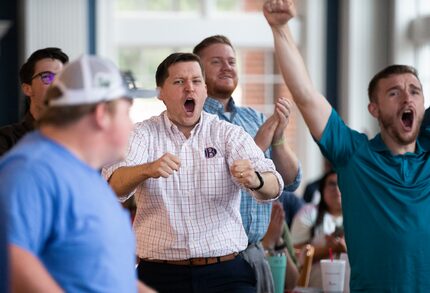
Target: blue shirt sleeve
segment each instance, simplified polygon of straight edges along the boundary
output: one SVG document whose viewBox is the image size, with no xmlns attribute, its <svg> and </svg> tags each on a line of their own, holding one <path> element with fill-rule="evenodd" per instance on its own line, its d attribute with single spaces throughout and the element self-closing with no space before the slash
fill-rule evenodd
<svg viewBox="0 0 430 293">
<path fill-rule="evenodd" d="M 9 200 L 9 213 L 8 232 L 9 242 L 29 251 L 36 255 L 40 253 L 42 248 L 48 240 L 53 217 L 53 209 L 47 184 L 40 184 L 47 181 L 40 180 L 41 170 L 36 168 L 31 168 L 18 163 L 16 164 L 10 164 L 8 168 L 2 170 L 0 174 L 0 196 L 7 196 Z"/>
<path fill-rule="evenodd" d="M 363 142 L 367 142 L 368 140 L 367 136 L 351 129 L 346 125 L 335 110 L 333 109 L 321 138 L 317 143 L 324 156 L 331 162 L 335 169 L 346 165 L 357 149 Z"/>
<path fill-rule="evenodd" d="M 297 174 L 294 180 L 291 184 L 287 185 L 285 185 L 284 190 L 284 191 L 293 192 L 297 189 L 301 182 L 302 178 L 302 170 L 301 163 L 299 160 L 298 170 Z"/>
</svg>

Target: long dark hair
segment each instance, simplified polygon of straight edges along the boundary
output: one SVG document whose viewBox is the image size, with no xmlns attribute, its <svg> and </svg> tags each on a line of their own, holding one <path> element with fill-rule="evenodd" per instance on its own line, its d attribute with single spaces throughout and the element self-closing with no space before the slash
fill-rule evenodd
<svg viewBox="0 0 430 293">
<path fill-rule="evenodd" d="M 324 190 L 327 184 L 327 180 L 329 176 L 330 176 L 337 173 L 332 169 L 331 169 L 327 172 L 326 172 L 320 181 L 319 188 L 320 193 L 321 197 L 320 196 L 320 201 L 317 207 L 317 215 L 315 223 L 312 227 L 311 230 L 311 239 L 314 237 L 315 233 L 315 229 L 323 222 L 324 216 L 328 211 L 328 207 L 327 204 L 324 199 Z"/>
</svg>

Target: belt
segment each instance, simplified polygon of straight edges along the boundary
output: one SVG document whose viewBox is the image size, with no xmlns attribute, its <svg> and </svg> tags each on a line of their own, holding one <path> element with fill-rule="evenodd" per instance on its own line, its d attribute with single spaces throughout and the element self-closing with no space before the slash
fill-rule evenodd
<svg viewBox="0 0 430 293">
<path fill-rule="evenodd" d="M 237 252 L 226 255 L 215 257 L 210 257 L 192 258 L 184 260 L 164 260 L 150 259 L 144 258 L 140 261 L 159 263 L 175 265 L 192 266 L 201 266 L 219 263 L 232 260 L 235 259 L 238 254 Z"/>
</svg>

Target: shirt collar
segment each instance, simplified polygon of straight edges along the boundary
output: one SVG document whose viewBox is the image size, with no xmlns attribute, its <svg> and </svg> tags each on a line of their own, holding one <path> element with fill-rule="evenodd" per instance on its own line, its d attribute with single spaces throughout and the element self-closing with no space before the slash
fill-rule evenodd
<svg viewBox="0 0 430 293">
<path fill-rule="evenodd" d="M 382 139 L 381 135 L 379 132 L 369 143 L 371 148 L 375 151 L 378 152 L 386 152 L 391 153 L 390 149 L 388 148 Z M 423 153 L 428 151 L 428 149 L 424 148 L 421 144 L 417 138 L 416 145 L 416 150 L 414 154 L 417 155 L 419 155 Z"/>
<path fill-rule="evenodd" d="M 182 133 L 174 123 L 169 119 L 167 114 L 167 110 L 165 110 L 161 115 L 164 122 L 164 123 L 171 133 L 174 134 Z M 201 127 L 201 126 L 203 119 L 204 111 L 202 111 L 199 121 L 197 123 L 191 131 L 190 133 L 191 133 L 190 137 L 192 137 Z"/>
<path fill-rule="evenodd" d="M 223 114 L 225 113 L 223 104 L 217 100 L 209 96 L 208 96 L 205 102 L 204 106 L 204 110 L 209 113 L 216 114 Z M 237 112 L 237 108 L 235 104 L 234 100 L 231 96 L 228 102 L 228 109 L 230 109 L 232 114 L 232 116 Z"/>
</svg>

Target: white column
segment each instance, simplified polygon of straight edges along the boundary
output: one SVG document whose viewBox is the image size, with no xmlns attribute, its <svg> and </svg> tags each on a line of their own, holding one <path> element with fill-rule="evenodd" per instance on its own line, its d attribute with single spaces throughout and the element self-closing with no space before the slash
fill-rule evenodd
<svg viewBox="0 0 430 293">
<path fill-rule="evenodd" d="M 24 30 L 25 59 L 35 50 L 47 47 L 59 47 L 73 59 L 88 51 L 88 5 L 86 0 L 75 0 L 71 1 L 67 0 L 23 0 L 25 20 Z"/>
<path fill-rule="evenodd" d="M 368 84 L 373 75 L 389 64 L 389 34 L 388 15 L 390 14 L 388 1 L 384 0 L 346 0 L 341 2 L 341 45 L 340 94 L 340 114 L 348 125 L 352 128 L 361 132 L 366 131 L 372 138 L 379 128 L 377 122 L 369 113 L 367 109 L 368 101 L 368 97 L 367 92 Z"/>
<path fill-rule="evenodd" d="M 302 16 L 300 23 L 301 24 L 300 33 L 300 49 L 302 54 L 312 81 L 315 86 L 321 93 L 325 94 L 326 42 L 326 5 L 325 1 L 317 0 L 308 0 L 300 2 L 300 12 Z M 308 182 L 315 179 L 321 175 L 323 170 L 322 163 L 323 162 L 321 152 L 311 136 L 309 131 L 301 115 L 299 113 L 297 123 L 297 129 L 298 143 L 297 154 L 302 164 L 303 178 L 298 194 L 302 194 L 303 189 Z"/>
</svg>

